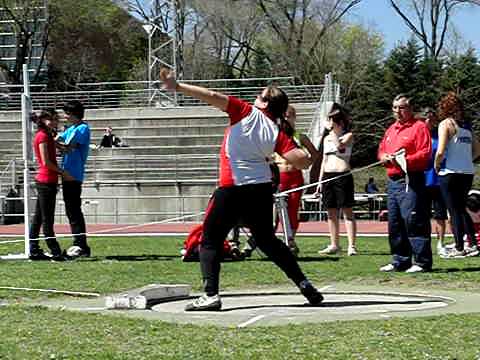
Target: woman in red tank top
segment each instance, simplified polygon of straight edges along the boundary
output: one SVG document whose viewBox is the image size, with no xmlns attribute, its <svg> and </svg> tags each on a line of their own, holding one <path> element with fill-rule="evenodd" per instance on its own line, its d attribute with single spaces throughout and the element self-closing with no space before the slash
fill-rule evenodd
<svg viewBox="0 0 480 360">
<path fill-rule="evenodd" d="M 58 116 L 55 110 L 51 110 L 42 110 L 39 115 L 32 115 L 32 121 L 36 123 L 37 127 L 37 131 L 34 138 L 33 146 L 37 162 L 38 171 L 35 180 L 35 185 L 37 192 L 37 200 L 34 215 L 31 222 L 30 231 L 30 260 L 64 260 L 60 247 L 56 239 L 54 229 L 54 219 L 57 189 L 58 183 L 58 176 L 62 175 L 65 179 L 71 176 L 57 166 L 56 151 L 54 138 L 58 124 Z M 46 255 L 41 248 L 39 244 L 39 234 L 42 227 L 46 242 L 51 252 L 51 256 Z"/>
</svg>

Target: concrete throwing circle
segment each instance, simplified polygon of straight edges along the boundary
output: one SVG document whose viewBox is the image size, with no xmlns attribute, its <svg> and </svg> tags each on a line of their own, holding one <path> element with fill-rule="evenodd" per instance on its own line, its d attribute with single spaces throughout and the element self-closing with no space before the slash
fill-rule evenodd
<svg viewBox="0 0 480 360">
<path fill-rule="evenodd" d="M 401 312 L 426 312 L 445 307 L 456 301 L 448 297 L 401 293 L 349 292 L 323 292 L 325 300 L 320 307 L 308 306 L 304 297 L 297 292 L 263 292 L 261 293 L 229 293 L 221 294 L 222 304 L 222 310 L 209 312 L 184 312 L 185 305 L 193 298 L 161 303 L 153 306 L 152 310 L 159 314 L 163 320 L 184 323 L 199 323 L 216 325 L 241 327 L 252 326 L 278 325 L 296 323 L 316 322 L 351 319 L 366 319 L 384 317 Z"/>
</svg>

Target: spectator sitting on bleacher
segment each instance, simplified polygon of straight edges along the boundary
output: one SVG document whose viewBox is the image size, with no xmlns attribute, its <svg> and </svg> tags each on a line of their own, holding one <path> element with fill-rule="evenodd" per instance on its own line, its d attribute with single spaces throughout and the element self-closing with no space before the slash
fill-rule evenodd
<svg viewBox="0 0 480 360">
<path fill-rule="evenodd" d="M 467 198 L 466 207 L 467 212 L 470 216 L 472 220 L 475 232 L 475 239 L 472 240 L 470 236 L 466 235 L 467 245 L 471 248 L 475 246 L 480 247 L 480 193 L 475 190 L 471 190 Z"/>
<path fill-rule="evenodd" d="M 365 186 L 365 193 L 370 194 L 374 194 L 379 192 L 378 188 L 373 177 L 370 177 L 367 184 Z"/>
<path fill-rule="evenodd" d="M 375 194 L 379 192 L 379 190 L 377 186 L 373 177 L 369 177 L 368 183 L 366 184 L 364 190 L 366 194 L 371 195 L 369 196 L 368 197 L 368 210 L 369 218 L 373 220 L 374 218 L 375 220 L 375 202 L 374 195 L 371 194 Z"/>
<path fill-rule="evenodd" d="M 113 131 L 112 127 L 105 127 L 105 132 L 101 141 L 99 148 L 104 148 L 119 147 L 124 146 L 122 143 L 121 139 L 114 134 L 113 135 Z"/>
</svg>

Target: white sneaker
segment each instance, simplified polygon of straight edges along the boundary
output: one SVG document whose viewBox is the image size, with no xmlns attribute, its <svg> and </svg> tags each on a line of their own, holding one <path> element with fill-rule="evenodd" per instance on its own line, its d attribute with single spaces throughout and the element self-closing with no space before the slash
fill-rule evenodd
<svg viewBox="0 0 480 360">
<path fill-rule="evenodd" d="M 222 305 L 220 297 L 218 294 L 213 296 L 208 296 L 205 294 L 185 306 L 185 311 L 219 311 Z"/>
<path fill-rule="evenodd" d="M 339 254 L 341 250 L 341 248 L 339 247 L 334 247 L 331 245 L 329 245 L 324 249 L 317 252 L 321 255 L 328 255 Z"/>
<path fill-rule="evenodd" d="M 437 247 L 437 253 L 440 257 L 444 257 L 448 255 L 447 254 L 449 250 L 445 247 Z"/>
<path fill-rule="evenodd" d="M 455 248 L 451 248 L 453 249 L 448 250 L 445 256 L 440 256 L 443 258 L 448 259 L 452 259 L 465 258 L 466 253 L 464 252 L 466 251 L 459 251 Z"/>
<path fill-rule="evenodd" d="M 436 250 L 438 255 L 440 255 L 444 252 L 445 252 L 443 244 L 439 241 L 437 243 Z"/>
<path fill-rule="evenodd" d="M 347 251 L 347 255 L 350 256 L 354 256 L 358 254 L 357 250 L 355 246 L 349 246 Z"/>
<path fill-rule="evenodd" d="M 382 272 L 392 272 L 396 270 L 393 264 L 388 264 L 383 266 L 378 269 Z"/>
<path fill-rule="evenodd" d="M 412 266 L 404 272 L 409 273 L 413 273 L 424 272 L 425 270 L 421 267 L 417 265 L 412 265 Z"/>
<path fill-rule="evenodd" d="M 467 246 L 464 248 L 465 256 L 468 257 L 474 257 L 479 255 L 480 253 L 477 247 L 477 246 L 473 245 L 475 246 Z"/>
</svg>

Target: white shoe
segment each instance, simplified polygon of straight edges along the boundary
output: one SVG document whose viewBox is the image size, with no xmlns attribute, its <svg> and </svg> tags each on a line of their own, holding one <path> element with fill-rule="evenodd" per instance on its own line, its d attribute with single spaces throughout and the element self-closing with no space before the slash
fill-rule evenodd
<svg viewBox="0 0 480 360">
<path fill-rule="evenodd" d="M 388 264 L 383 266 L 378 269 L 382 272 L 392 272 L 396 270 L 393 264 Z"/>
<path fill-rule="evenodd" d="M 474 257 L 479 255 L 480 253 L 477 247 L 477 246 L 473 245 L 475 246 L 469 247 L 471 246 L 465 246 L 464 250 L 466 258 L 467 257 Z"/>
<path fill-rule="evenodd" d="M 443 244 L 439 241 L 438 240 L 436 248 L 438 256 L 439 255 L 440 255 L 444 252 L 444 248 Z"/>
<path fill-rule="evenodd" d="M 409 273 L 413 273 L 424 272 L 425 270 L 421 267 L 417 265 L 412 265 L 412 266 L 404 272 Z"/>
<path fill-rule="evenodd" d="M 466 254 L 466 252 L 464 251 L 459 251 L 455 248 L 452 248 L 447 251 L 446 255 L 440 257 L 447 259 L 452 259 L 465 258 Z"/>
<path fill-rule="evenodd" d="M 331 245 L 329 245 L 324 249 L 317 252 L 321 255 L 328 255 L 339 254 L 341 250 L 341 248 L 339 247 L 334 247 Z"/>
<path fill-rule="evenodd" d="M 208 296 L 205 294 L 200 297 L 196 299 L 192 302 L 186 305 L 185 311 L 219 311 L 222 305 L 220 297 L 218 294 L 213 296 Z"/>
<path fill-rule="evenodd" d="M 444 257 L 448 255 L 447 254 L 449 250 L 445 247 L 437 247 L 437 253 L 440 257 Z"/>
<path fill-rule="evenodd" d="M 357 250 L 355 246 L 349 246 L 347 251 L 347 255 L 350 256 L 354 256 L 358 254 Z"/>
</svg>

